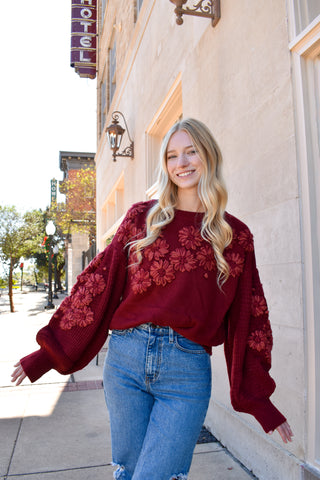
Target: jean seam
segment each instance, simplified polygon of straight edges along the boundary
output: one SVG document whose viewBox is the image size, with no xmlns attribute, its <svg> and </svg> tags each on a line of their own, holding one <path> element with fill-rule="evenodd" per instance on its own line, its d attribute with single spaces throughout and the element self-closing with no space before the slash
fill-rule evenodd
<svg viewBox="0 0 320 480">
<path fill-rule="evenodd" d="M 202 348 L 200 349 L 189 349 L 184 347 L 179 344 L 177 338 L 176 340 L 174 343 L 174 344 L 177 349 L 186 353 L 190 353 L 200 355 L 208 353 Z"/>
</svg>

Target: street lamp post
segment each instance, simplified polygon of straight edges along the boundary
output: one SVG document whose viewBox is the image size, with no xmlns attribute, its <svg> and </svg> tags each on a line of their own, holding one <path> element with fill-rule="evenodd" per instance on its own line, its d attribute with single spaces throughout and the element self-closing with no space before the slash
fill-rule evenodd
<svg viewBox="0 0 320 480">
<path fill-rule="evenodd" d="M 53 248 L 54 260 L 54 292 L 53 297 L 54 299 L 58 299 L 59 298 L 57 294 L 57 257 L 59 250 L 58 246 L 56 244 Z"/>
<path fill-rule="evenodd" d="M 48 298 L 48 302 L 46 306 L 45 307 L 46 309 L 50 309 L 54 308 L 54 305 L 52 301 L 52 238 L 55 232 L 56 228 L 53 222 L 50 220 L 46 226 L 46 234 L 48 235 L 49 239 L 49 262 L 48 269 L 49 285 Z"/>
</svg>

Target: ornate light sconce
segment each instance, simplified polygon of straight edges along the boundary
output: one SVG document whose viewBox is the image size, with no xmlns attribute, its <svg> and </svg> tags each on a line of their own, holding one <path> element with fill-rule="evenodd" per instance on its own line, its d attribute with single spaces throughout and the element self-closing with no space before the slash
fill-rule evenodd
<svg viewBox="0 0 320 480">
<path fill-rule="evenodd" d="M 221 15 L 220 10 L 220 0 L 201 0 L 190 8 L 186 6 L 185 8 L 181 7 L 188 1 L 186 0 L 169 0 L 177 6 L 174 11 L 177 17 L 175 22 L 179 25 L 182 25 L 183 21 L 182 16 L 184 14 L 202 17 L 211 18 L 213 27 L 217 24 L 219 20 Z"/>
<path fill-rule="evenodd" d="M 113 161 L 116 161 L 116 157 L 129 157 L 134 158 L 134 143 L 131 138 L 129 132 L 128 127 L 124 115 L 119 111 L 114 111 L 112 114 L 112 119 L 113 123 L 106 129 L 107 136 L 110 148 L 113 150 Z M 127 130 L 128 137 L 131 144 L 125 148 L 121 153 L 117 153 L 120 147 L 122 139 L 124 132 Z M 119 124 L 119 116 L 122 116 L 126 129 L 126 130 Z"/>
</svg>

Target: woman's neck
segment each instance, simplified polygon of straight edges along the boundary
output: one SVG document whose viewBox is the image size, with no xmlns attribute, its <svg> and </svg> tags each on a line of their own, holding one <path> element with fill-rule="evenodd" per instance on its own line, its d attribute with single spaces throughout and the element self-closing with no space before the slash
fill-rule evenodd
<svg viewBox="0 0 320 480">
<path fill-rule="evenodd" d="M 203 206 L 199 197 L 197 193 L 186 192 L 182 191 L 178 191 L 178 196 L 177 209 L 187 211 L 199 212 L 203 212 L 204 210 Z"/>
</svg>

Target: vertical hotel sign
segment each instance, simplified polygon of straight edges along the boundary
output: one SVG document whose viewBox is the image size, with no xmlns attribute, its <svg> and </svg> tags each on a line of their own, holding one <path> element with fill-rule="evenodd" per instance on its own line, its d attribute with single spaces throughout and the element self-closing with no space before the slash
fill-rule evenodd
<svg viewBox="0 0 320 480">
<path fill-rule="evenodd" d="M 57 180 L 53 178 L 51 181 L 51 205 L 57 202 Z"/>
<path fill-rule="evenodd" d="M 72 0 L 72 7 L 71 44 L 71 67 L 75 68 L 76 73 L 78 73 L 80 77 L 94 79 L 96 76 L 96 35 L 97 13 L 97 0 Z"/>
</svg>

